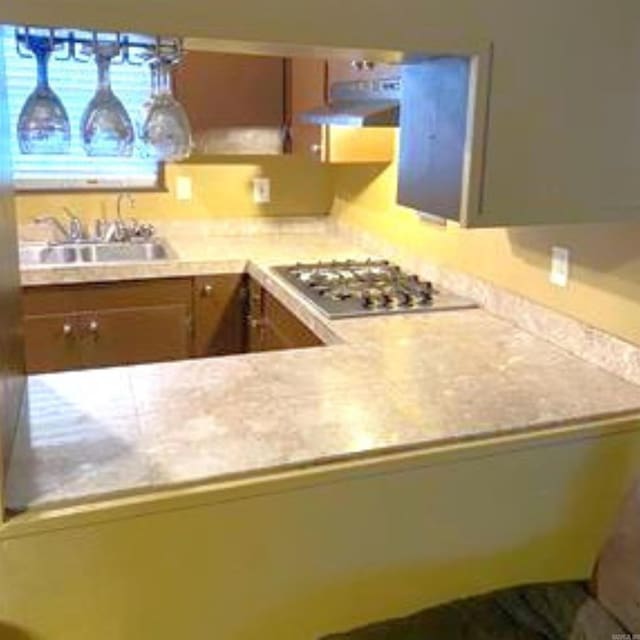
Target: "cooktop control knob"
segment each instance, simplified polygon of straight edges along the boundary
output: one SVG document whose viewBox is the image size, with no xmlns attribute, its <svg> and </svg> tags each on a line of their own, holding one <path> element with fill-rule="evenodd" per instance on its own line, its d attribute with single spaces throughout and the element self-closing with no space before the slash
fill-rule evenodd
<svg viewBox="0 0 640 640">
<path fill-rule="evenodd" d="M 410 306 L 412 302 L 412 298 L 411 294 L 406 291 L 402 291 L 398 293 L 398 297 L 397 304 L 402 307 Z"/>
<path fill-rule="evenodd" d="M 421 303 L 423 304 L 427 304 L 431 302 L 432 300 L 432 296 L 431 289 L 423 288 L 420 293 L 420 297 L 419 298 Z"/>
</svg>

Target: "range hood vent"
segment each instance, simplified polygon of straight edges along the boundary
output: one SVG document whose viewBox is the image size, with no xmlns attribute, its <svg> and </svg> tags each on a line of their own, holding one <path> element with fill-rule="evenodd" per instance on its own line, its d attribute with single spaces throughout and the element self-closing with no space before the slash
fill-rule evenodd
<svg viewBox="0 0 640 640">
<path fill-rule="evenodd" d="M 398 126 L 400 107 L 401 81 L 398 77 L 364 81 L 344 82 L 335 82 L 330 89 L 329 104 L 317 108 L 301 114 L 299 119 L 302 123 L 320 125 L 331 125 L 361 127 L 389 127 Z"/>
</svg>

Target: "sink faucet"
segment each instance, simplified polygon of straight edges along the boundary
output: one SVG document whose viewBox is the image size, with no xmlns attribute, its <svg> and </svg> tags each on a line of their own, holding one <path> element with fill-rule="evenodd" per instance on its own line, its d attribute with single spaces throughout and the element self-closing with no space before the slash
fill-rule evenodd
<svg viewBox="0 0 640 640">
<path fill-rule="evenodd" d="M 118 220 L 123 221 L 122 212 L 121 213 L 122 206 L 122 202 L 125 198 L 128 201 L 130 208 L 135 208 L 135 201 L 133 197 L 130 193 L 125 192 L 118 194 L 116 206 Z"/>
<path fill-rule="evenodd" d="M 69 240 L 69 235 L 67 230 L 57 217 L 53 215 L 42 215 L 34 218 L 34 223 L 39 224 L 48 224 L 62 236 L 65 242 Z"/>
<path fill-rule="evenodd" d="M 81 220 L 68 208 L 64 206 L 64 211 L 69 218 L 69 225 L 67 229 L 56 215 L 44 215 L 35 217 L 33 221 L 37 224 L 47 224 L 62 237 L 62 242 L 81 242 L 84 238 L 84 232 Z"/>
<path fill-rule="evenodd" d="M 74 242 L 79 242 L 85 239 L 85 235 L 82 223 L 80 219 L 68 208 L 64 206 L 64 210 L 69 219 L 69 224 L 68 237 L 69 241 Z"/>
</svg>

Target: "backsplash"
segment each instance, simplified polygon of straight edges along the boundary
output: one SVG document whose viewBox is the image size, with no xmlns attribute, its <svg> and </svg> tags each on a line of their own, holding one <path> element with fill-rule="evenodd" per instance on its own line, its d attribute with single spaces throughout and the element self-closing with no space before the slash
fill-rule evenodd
<svg viewBox="0 0 640 640">
<path fill-rule="evenodd" d="M 134 193 L 135 209 L 130 212 L 127 204 L 123 204 L 123 213 L 140 219 L 161 220 L 201 220 L 222 217 L 294 216 L 323 214 L 329 211 L 332 199 L 332 191 L 328 169 L 316 162 L 284 156 L 252 158 L 242 157 L 209 164 L 187 163 L 166 166 L 166 191 L 140 192 Z M 19 223 L 25 225 L 44 212 L 58 214 L 65 205 L 85 220 L 92 220 L 101 215 L 114 217 L 116 208 L 116 193 L 20 193 L 16 194 L 16 210 Z M 252 179 L 261 176 L 271 178 L 271 203 L 258 205 L 253 202 Z M 192 182 L 192 200 L 182 202 L 176 198 L 176 179 L 182 176 L 190 178 Z"/>
</svg>

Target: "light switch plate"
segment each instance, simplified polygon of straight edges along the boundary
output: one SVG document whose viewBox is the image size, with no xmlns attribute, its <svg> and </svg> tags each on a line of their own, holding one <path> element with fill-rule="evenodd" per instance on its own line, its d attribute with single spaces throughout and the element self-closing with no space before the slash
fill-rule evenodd
<svg viewBox="0 0 640 640">
<path fill-rule="evenodd" d="M 569 249 L 565 247 L 553 246 L 551 254 L 551 259 L 550 282 L 557 286 L 566 287 L 569 279 L 570 257 Z"/>
<path fill-rule="evenodd" d="M 192 181 L 190 177 L 182 176 L 178 176 L 176 179 L 176 199 L 183 201 L 188 201 L 192 199 Z"/>
<path fill-rule="evenodd" d="M 271 184 L 269 178 L 261 177 L 253 178 L 253 199 L 255 204 L 268 204 L 271 200 Z"/>
</svg>

